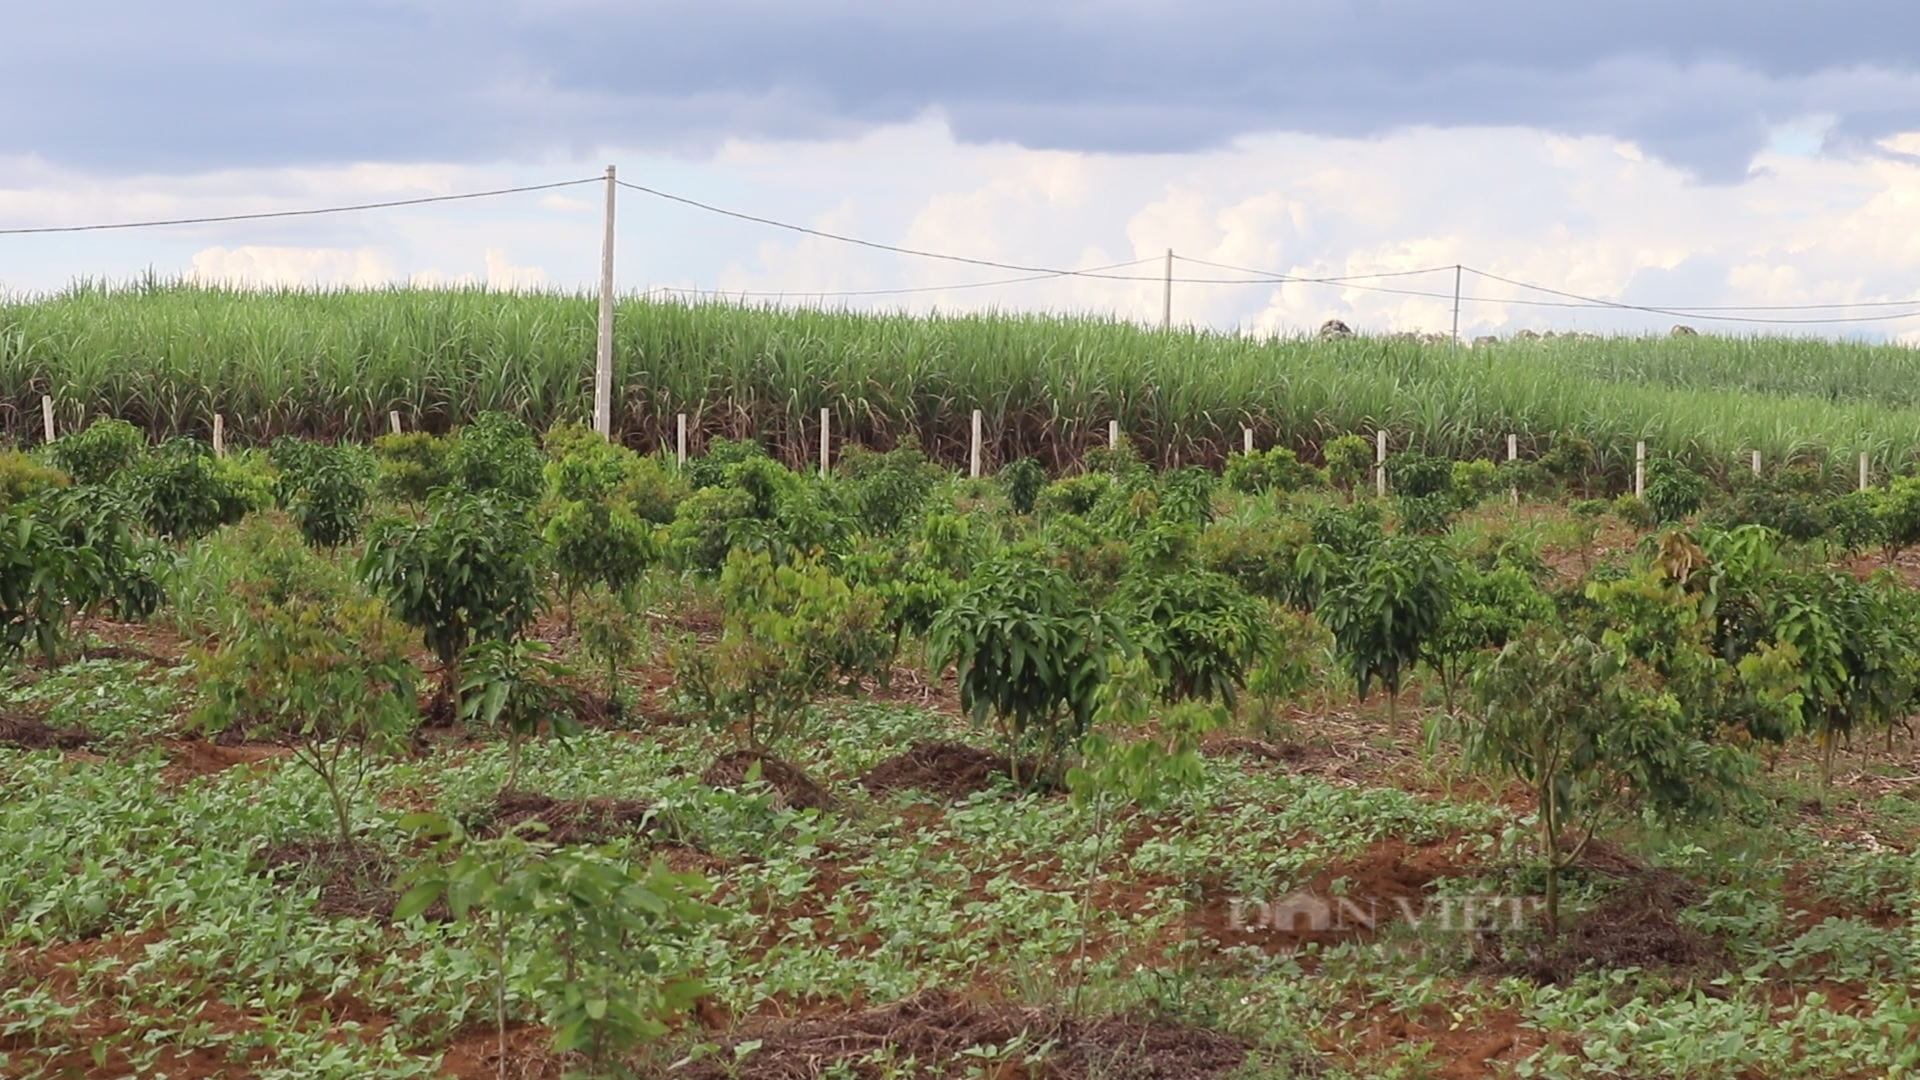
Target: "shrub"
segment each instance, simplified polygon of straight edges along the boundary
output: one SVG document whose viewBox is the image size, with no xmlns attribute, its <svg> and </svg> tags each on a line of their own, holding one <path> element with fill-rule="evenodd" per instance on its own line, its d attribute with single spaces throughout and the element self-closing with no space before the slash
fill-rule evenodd
<svg viewBox="0 0 1920 1080">
<path fill-rule="evenodd" d="M 1325 474 L 1309 464 L 1300 462 L 1295 452 L 1286 448 L 1277 447 L 1264 451 L 1230 454 L 1222 476 L 1228 488 L 1243 494 L 1264 494 L 1270 492 L 1289 492 L 1320 485 L 1325 482 Z"/>
<path fill-rule="evenodd" d="M 537 733 L 542 723 L 546 723 L 555 735 L 563 739 L 581 730 L 569 707 L 571 694 L 560 681 L 574 673 L 550 658 L 550 647 L 539 641 L 510 641 L 492 636 L 475 642 L 461 658 L 460 711 L 463 720 L 502 730 L 508 741 L 508 769 L 502 780 L 500 792 L 512 791 L 516 783 L 525 739 Z"/>
<path fill-rule="evenodd" d="M 353 805 L 376 752 L 399 745 L 418 718 L 412 667 L 405 658 L 405 632 L 376 599 L 330 593 L 249 596 L 248 617 L 222 638 L 218 649 L 195 657 L 201 700 L 198 722 L 211 733 L 262 723 L 291 742 L 295 760 L 316 774 L 326 786 L 342 844 L 353 842 Z"/>
<path fill-rule="evenodd" d="M 767 458 L 765 450 L 757 443 L 716 438 L 709 444 L 704 455 L 690 460 L 686 467 L 686 474 L 694 490 L 718 486 L 728 482 L 729 471 L 736 465 L 746 461 Z"/>
<path fill-rule="evenodd" d="M 1658 522 L 1677 522 L 1698 510 L 1707 492 L 1707 485 L 1704 478 L 1688 470 L 1672 457 L 1660 457 L 1647 462 L 1645 472 L 1644 501 Z"/>
<path fill-rule="evenodd" d="M 890 535 L 905 525 L 923 509 L 936 485 L 948 475 L 946 470 L 930 462 L 912 440 L 887 453 L 876 453 L 858 448 L 849 448 L 843 455 L 835 474 L 846 493 L 855 515 L 863 529 L 871 535 L 881 536 Z"/>
<path fill-rule="evenodd" d="M 1642 809 L 1667 820 L 1707 813 L 1740 788 L 1744 772 L 1742 755 L 1727 746 L 1706 744 L 1684 717 L 1679 703 L 1647 669 L 1628 665 L 1621 657 L 1593 641 L 1538 628 L 1511 642 L 1473 682 L 1483 719 L 1467 729 L 1465 760 L 1520 779 L 1534 791 L 1539 807 L 1538 826 L 1547 877 L 1546 902 L 1549 927 L 1557 927 L 1560 871 L 1575 861 L 1607 815 L 1626 817 Z"/>
<path fill-rule="evenodd" d="M 1900 552 L 1920 542 L 1920 477 L 1896 477 L 1888 488 L 1874 491 L 1870 503 L 1878 539 L 1885 546 L 1889 559 L 1897 557 Z"/>
<path fill-rule="evenodd" d="M 1033 457 L 1022 457 L 1003 468 L 999 475 L 1012 508 L 1016 514 L 1029 515 L 1034 512 L 1039 495 L 1048 482 L 1044 467 Z"/>
<path fill-rule="evenodd" d="M 548 432 L 545 443 L 550 459 L 542 468 L 548 494 L 562 501 L 603 501 L 612 497 L 638 466 L 640 456 L 631 450 L 613 443 L 590 429 L 575 425 L 560 425 Z"/>
<path fill-rule="evenodd" d="M 1338 436 L 1324 445 L 1322 453 L 1329 481 L 1351 498 L 1359 487 L 1367 482 L 1374 464 L 1375 450 L 1364 437 L 1355 434 Z"/>
<path fill-rule="evenodd" d="M 610 498 L 615 504 L 624 506 L 642 520 L 661 525 L 673 523 L 679 506 L 689 495 L 691 487 L 685 477 L 656 454 L 637 458 Z"/>
<path fill-rule="evenodd" d="M 525 423 L 505 413 L 483 412 L 470 424 L 454 433 L 448 459 L 448 467 L 455 481 L 473 493 L 489 492 L 528 502 L 539 497 L 543 484 L 545 459 L 531 430 Z"/>
<path fill-rule="evenodd" d="M 282 438 L 275 442 L 271 455 L 280 469 L 276 490 L 279 504 L 286 509 L 309 546 L 336 548 L 356 538 L 371 494 L 367 468 L 359 450 L 345 445 L 332 446 Z"/>
<path fill-rule="evenodd" d="M 1875 493 L 1854 491 L 1827 500 L 1821 507 L 1834 543 L 1846 552 L 1858 552 L 1883 542 L 1883 527 L 1880 517 L 1876 514 Z"/>
<path fill-rule="evenodd" d="M 1450 530 L 1457 503 L 1451 493 L 1444 492 L 1420 496 L 1402 495 L 1395 497 L 1394 505 L 1401 532 L 1412 534 L 1439 534 Z"/>
<path fill-rule="evenodd" d="M 1116 621 L 1087 604 L 1081 587 L 1061 571 L 1028 558 L 1009 555 L 977 569 L 951 605 L 936 618 L 929 633 L 929 655 L 937 668 L 955 664 L 962 705 L 979 721 L 992 713 L 1011 752 L 1016 782 L 1020 781 L 1019 755 L 1032 748 L 1050 765 L 1088 730 L 1112 654 L 1125 648 L 1125 635 Z"/>
<path fill-rule="evenodd" d="M 1396 699 L 1404 676 L 1426 652 L 1441 626 L 1452 599 L 1450 587 L 1454 571 L 1452 556 L 1441 543 L 1422 537 L 1395 536 L 1384 538 L 1345 565 L 1338 584 L 1328 589 L 1316 614 L 1333 635 L 1363 701 L 1376 677 L 1388 692 L 1390 734 L 1398 734 Z"/>
<path fill-rule="evenodd" d="M 54 663 L 70 617 L 70 606 L 83 606 L 99 593 L 102 574 L 98 552 L 68 546 L 58 531 L 33 513 L 0 507 L 0 666 L 10 661 L 32 642 L 50 666 Z"/>
<path fill-rule="evenodd" d="M 1738 494 L 1715 509 L 1709 517 L 1711 523 L 1722 529 L 1732 529 L 1744 525 L 1759 525 L 1770 529 L 1789 539 L 1802 542 L 1814 540 L 1826 534 L 1830 526 L 1828 515 L 1822 506 L 1805 498 L 1762 488 L 1751 488 Z"/>
<path fill-rule="evenodd" d="M 1116 608 L 1124 613 L 1129 639 L 1150 665 L 1159 699 L 1169 703 L 1196 700 L 1235 706 L 1237 690 L 1245 684 L 1247 670 L 1268 653 L 1270 641 L 1264 606 L 1224 575 L 1201 569 L 1175 573 L 1134 574 L 1125 582 L 1116 598 Z"/>
<path fill-rule="evenodd" d="M 1074 515 L 1084 517 L 1091 513 L 1100 499 L 1113 485 L 1112 478 L 1103 473 L 1088 473 L 1077 476 L 1063 478 L 1047 485 L 1043 491 L 1044 508 L 1050 513 Z"/>
<path fill-rule="evenodd" d="M 27 454 L 12 450 L 0 450 L 0 509 L 25 502 L 46 492 L 67 487 L 71 482 L 69 477 L 59 470 L 42 464 Z"/>
<path fill-rule="evenodd" d="M 1463 509 L 1479 504 L 1509 485 L 1499 466 L 1490 460 L 1479 459 L 1471 461 L 1456 461 L 1452 463 L 1450 486 L 1459 507 Z"/>
<path fill-rule="evenodd" d="M 139 506 L 144 524 L 154 533 L 180 542 L 199 539 L 223 525 L 238 522 L 250 510 L 259 508 L 260 489 L 252 484 L 243 466 L 221 464 L 208 445 L 192 439 L 176 438 L 163 443 L 152 455 L 126 472 L 126 484 Z"/>
<path fill-rule="evenodd" d="M 425 504 L 434 490 L 452 483 L 454 475 L 449 461 L 453 447 L 450 440 L 421 432 L 382 435 L 374 440 L 373 452 L 378 464 L 380 490 L 389 497 L 413 505 Z"/>
<path fill-rule="evenodd" d="M 538 541 L 520 502 L 495 495 L 449 490 L 436 494 L 425 523 L 385 521 L 373 529 L 358 571 L 370 589 L 387 600 L 396 615 L 421 632 L 424 644 L 442 664 L 447 686 L 457 688 L 459 658 L 476 639 L 511 641 L 538 613 L 543 602 L 538 570 Z"/>
<path fill-rule="evenodd" d="M 1621 495 L 1612 502 L 1611 507 L 1616 516 L 1629 525 L 1642 529 L 1649 529 L 1660 523 L 1658 516 L 1646 501 L 1629 493 Z"/>
<path fill-rule="evenodd" d="M 1313 580 L 1301 571 L 1301 554 L 1312 541 L 1312 529 L 1305 521 L 1294 517 L 1274 520 L 1217 521 L 1201 532 L 1196 541 L 1196 557 L 1202 568 L 1231 576 L 1246 592 L 1296 608 L 1309 608 L 1317 595 Z"/>
<path fill-rule="evenodd" d="M 893 658 L 892 640 L 883 622 L 884 606 L 877 594 L 856 588 L 815 561 L 776 564 L 766 553 L 736 551 L 729 554 L 719 587 L 726 612 L 721 641 L 681 655 L 678 665 L 683 682 L 712 714 L 739 722 L 746 744 L 756 747 L 791 736 L 805 708 L 821 694 L 835 686 L 878 675 Z"/>
<path fill-rule="evenodd" d="M 1584 437 L 1577 434 L 1562 432 L 1554 436 L 1551 447 L 1539 460 L 1540 468 L 1567 490 L 1587 494 L 1593 490 L 1593 475 L 1598 466 L 1598 456 L 1592 443 Z"/>
<path fill-rule="evenodd" d="M 147 448 L 147 436 L 127 421 L 108 418 L 96 420 L 84 430 L 55 440 L 46 450 L 52 462 L 79 484 L 102 484 L 139 461 Z"/>
<path fill-rule="evenodd" d="M 1270 612 L 1270 646 L 1263 656 L 1247 673 L 1246 688 L 1256 701 L 1255 730 L 1264 737 L 1272 737 L 1281 702 L 1294 697 L 1314 684 L 1318 676 L 1314 660 L 1332 650 L 1332 636 L 1311 616 L 1281 609 Z"/>
<path fill-rule="evenodd" d="M 636 581 L 659 555 L 651 527 L 623 507 L 598 501 L 572 501 L 563 503 L 548 520 L 544 535 L 552 555 L 552 564 L 565 590 L 570 618 L 575 595 L 584 588 L 597 582 L 616 592 L 624 592 Z"/>
<path fill-rule="evenodd" d="M 1407 450 L 1391 456 L 1388 462 L 1389 490 L 1399 496 L 1418 499 L 1433 496 L 1451 497 L 1452 493 L 1453 463 L 1444 458 L 1430 456 L 1419 451 Z"/>
<path fill-rule="evenodd" d="M 1199 527 L 1211 522 L 1214 516 L 1212 503 L 1217 480 L 1211 472 L 1197 467 L 1187 467 L 1168 472 L 1162 476 L 1156 512 L 1160 520 Z"/>
</svg>

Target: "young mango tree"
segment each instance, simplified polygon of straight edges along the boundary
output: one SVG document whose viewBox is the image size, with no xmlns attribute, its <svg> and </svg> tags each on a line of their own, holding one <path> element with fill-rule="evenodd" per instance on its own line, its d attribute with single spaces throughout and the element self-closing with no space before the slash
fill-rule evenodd
<svg viewBox="0 0 1920 1080">
<path fill-rule="evenodd" d="M 857 587 L 816 561 L 777 564 L 767 553 L 736 550 L 730 554 L 719 585 L 726 614 L 720 642 L 682 655 L 677 664 L 682 681 L 716 718 L 738 722 L 747 747 L 760 748 L 793 734 L 808 704 L 834 686 L 877 675 L 893 658 L 893 637 L 884 623 L 885 604 L 876 592 Z"/>
<path fill-rule="evenodd" d="M 511 1056 L 507 1051 L 510 989 L 542 1011 L 555 1054 L 580 1053 L 588 1058 L 590 1076 L 629 1076 L 626 1058 L 641 1046 L 668 1034 L 707 992 L 691 966 L 692 946 L 702 925 L 724 923 L 727 913 L 699 899 L 711 887 L 701 875 L 675 873 L 657 859 L 644 869 L 612 848 L 562 848 L 515 832 L 485 840 L 470 837 L 451 819 L 423 813 L 403 820 L 402 825 L 437 840 L 435 860 L 407 874 L 394 919 L 410 920 L 443 900 L 456 921 L 478 926 L 487 951 L 482 962 L 492 984 L 499 1078 L 506 1080 Z"/>
<path fill-rule="evenodd" d="M 955 600 L 935 620 L 929 632 L 929 654 L 934 668 L 956 667 L 962 705 L 981 723 L 991 714 L 1009 751 L 1013 779 L 1020 784 L 1020 754 L 1033 750 L 1049 769 L 1089 728 L 1111 656 L 1126 649 L 1126 639 L 1119 621 L 1088 603 L 1080 586 L 1069 575 L 1035 557 L 1008 555 L 976 568 Z"/>
<path fill-rule="evenodd" d="M 1206 702 L 1219 701 L 1232 710 L 1249 671 L 1268 653 L 1273 638 L 1264 605 L 1223 574 L 1202 570 L 1176 573 L 1138 573 L 1128 576 L 1115 598 L 1115 608 L 1123 614 L 1131 642 L 1151 667 L 1157 696 L 1167 703 L 1194 700 Z"/>
<path fill-rule="evenodd" d="M 1427 537 L 1391 536 L 1382 538 L 1343 565 L 1339 584 L 1324 593 L 1317 616 L 1333 635 L 1338 653 L 1344 658 L 1362 702 L 1376 678 L 1388 692 L 1389 736 L 1399 737 L 1396 699 L 1406 673 L 1413 669 L 1438 634 L 1452 602 L 1453 558 L 1444 544 Z"/>
<path fill-rule="evenodd" d="M 265 725 L 290 742 L 295 760 L 316 775 L 326 788 L 342 845 L 353 843 L 354 807 L 373 759 L 403 742 L 418 719 L 413 666 L 405 659 L 405 632 L 377 599 L 366 597 L 294 595 L 282 598 L 252 596 L 244 619 L 224 636 L 217 648 L 196 658 L 202 704 L 197 721 L 211 735 L 236 725 Z"/>
<path fill-rule="evenodd" d="M 477 638 L 511 642 L 535 618 L 543 603 L 538 564 L 539 544 L 520 501 L 448 489 L 434 496 L 426 522 L 385 521 L 374 528 L 358 570 L 369 590 L 385 598 L 396 615 L 421 632 L 424 644 L 442 664 L 442 687 L 458 707 L 460 657 Z"/>
<path fill-rule="evenodd" d="M 1731 743 L 1709 741 L 1652 670 L 1591 639 L 1536 625 L 1510 643 L 1471 680 L 1481 719 L 1465 722 L 1463 763 L 1514 777 L 1527 785 L 1537 801 L 1537 826 L 1544 865 L 1548 930 L 1557 933 L 1560 913 L 1559 875 L 1578 859 L 1601 825 L 1642 810 L 1666 820 L 1696 817 L 1718 810 L 1743 789 L 1752 764 L 1750 755 Z"/>
<path fill-rule="evenodd" d="M 1426 660 L 1441 678 L 1447 712 L 1454 712 L 1456 692 L 1467 672 L 1491 651 L 1500 648 L 1534 622 L 1549 620 L 1554 613 L 1552 600 L 1518 567 L 1508 565 L 1485 571 L 1469 567 L 1458 573 L 1451 586 L 1452 598 L 1424 652 Z"/>
</svg>

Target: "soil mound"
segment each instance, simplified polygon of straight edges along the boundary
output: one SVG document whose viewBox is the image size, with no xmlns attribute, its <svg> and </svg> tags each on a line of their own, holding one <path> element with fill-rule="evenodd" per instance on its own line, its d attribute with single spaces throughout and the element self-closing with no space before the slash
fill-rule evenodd
<svg viewBox="0 0 1920 1080">
<path fill-rule="evenodd" d="M 55 728 L 48 725 L 42 718 L 34 716 L 0 714 L 0 745 L 26 750 L 60 749 L 65 750 L 80 748 L 91 741 L 91 736 L 81 728 Z"/>
<path fill-rule="evenodd" d="M 393 886 L 399 871 L 384 849 L 364 842 L 342 843 L 337 837 L 311 837 L 275 844 L 258 855 L 268 874 L 301 890 L 319 888 L 315 911 L 324 916 L 390 919 L 398 898 Z"/>
<path fill-rule="evenodd" d="M 1502 974 L 1517 975 L 1545 984 L 1566 982 L 1584 970 L 1637 968 L 1649 970 L 1709 973 L 1723 968 L 1728 958 L 1719 943 L 1682 922 L 1678 914 L 1699 897 L 1696 886 L 1664 871 L 1646 871 L 1600 901 L 1594 908 L 1576 917 L 1557 940 L 1528 947 L 1517 957 L 1509 944 L 1501 961 L 1493 966 Z"/>
<path fill-rule="evenodd" d="M 825 790 L 797 767 L 775 756 L 756 750 L 735 750 L 723 754 L 701 775 L 701 781 L 710 787 L 736 789 L 745 785 L 749 774 L 755 765 L 759 765 L 759 778 L 773 789 L 777 805 L 798 810 L 813 809 L 823 811 L 834 809 L 838 804 Z"/>
<path fill-rule="evenodd" d="M 998 779 L 1010 775 L 1006 756 L 956 742 L 940 741 L 923 741 L 914 744 L 908 751 L 879 763 L 862 778 L 861 784 L 876 794 L 908 789 L 933 792 L 950 799 L 958 799 L 991 788 Z"/>
<path fill-rule="evenodd" d="M 687 1072 L 695 1080 L 802 1080 L 825 1075 L 892 1076 L 884 1062 L 915 1062 L 914 1075 L 932 1077 L 992 1076 L 1072 1080 L 1204 1080 L 1233 1073 L 1247 1062 L 1247 1045 L 1230 1036 L 1164 1022 L 1117 1017 L 1089 1021 L 1042 1009 L 972 1002 L 948 992 L 931 991 L 883 1008 L 754 1026 Z M 736 1063 L 732 1049 L 750 1038 L 760 1045 Z M 1036 1065 L 1022 1064 L 1028 1053 L 1040 1056 Z"/>
<path fill-rule="evenodd" d="M 527 822 L 540 822 L 547 830 L 536 838 L 558 845 L 593 845 L 664 829 L 666 823 L 657 818 L 652 805 L 636 800 L 602 797 L 579 800 L 560 800 L 536 792 L 509 790 L 498 794 L 483 827 L 477 831 L 486 836 L 502 835 Z"/>
</svg>

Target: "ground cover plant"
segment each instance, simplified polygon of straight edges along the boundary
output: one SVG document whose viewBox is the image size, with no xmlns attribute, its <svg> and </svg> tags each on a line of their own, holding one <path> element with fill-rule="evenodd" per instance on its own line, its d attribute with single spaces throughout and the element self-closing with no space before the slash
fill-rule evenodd
<svg viewBox="0 0 1920 1080">
<path fill-rule="evenodd" d="M 781 463 L 782 441 L 723 443 L 688 462 L 619 445 L 530 409 L 376 443 L 283 441 L 226 454 L 107 421 L 7 460 L 0 568 L 0 1070 L 6 1076 L 521 1077 L 1894 1077 L 1920 1070 L 1920 740 L 1920 572 L 1904 532 L 1910 479 L 1849 495 L 1808 464 L 1737 475 L 1662 453 L 1645 501 L 1620 503 L 1599 432 L 1543 431 L 1523 467 L 1492 466 L 1476 444 L 1395 435 L 1387 499 L 1374 496 L 1371 439 L 1337 430 L 1200 469 L 1148 437 L 1063 463 L 1040 450 L 978 480 L 947 470 L 941 441 L 840 450 L 828 476 Z M 1656 383 L 1681 369 L 1619 368 Z"/>
</svg>

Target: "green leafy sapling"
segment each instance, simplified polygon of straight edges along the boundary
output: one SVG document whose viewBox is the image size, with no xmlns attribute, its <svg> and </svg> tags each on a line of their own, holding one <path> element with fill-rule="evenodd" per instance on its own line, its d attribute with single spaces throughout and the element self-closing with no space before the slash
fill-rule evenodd
<svg viewBox="0 0 1920 1080">
<path fill-rule="evenodd" d="M 1513 641 L 1472 679 L 1480 720 L 1465 722 L 1463 762 L 1515 777 L 1531 788 L 1538 805 L 1536 825 L 1546 878 L 1546 910 L 1550 931 L 1557 931 L 1560 912 L 1559 879 L 1606 822 L 1625 820 L 1641 810 L 1668 821 L 1706 815 L 1723 807 L 1743 789 L 1752 762 L 1746 752 L 1728 742 L 1709 742 L 1651 670 L 1590 639 L 1535 626 Z"/>
<path fill-rule="evenodd" d="M 550 657 L 551 649 L 543 642 L 487 638 L 473 643 L 463 660 L 460 693 L 462 719 L 501 730 L 508 739 L 509 766 L 500 791 L 512 791 L 517 780 L 524 743 L 545 725 L 557 738 L 566 739 L 581 730 L 570 705 L 572 697 L 561 681 L 574 673 Z"/>
<path fill-rule="evenodd" d="M 460 657 L 475 640 L 512 641 L 537 615 L 545 599 L 540 585 L 538 540 L 519 501 L 448 489 L 435 496 L 425 523 L 386 521 L 373 529 L 358 571 L 370 590 L 385 598 L 397 616 L 421 632 L 424 644 L 442 664 L 443 688 L 457 697 Z"/>
<path fill-rule="evenodd" d="M 631 1076 L 628 1060 L 637 1049 L 664 1036 L 707 992 L 692 965 L 693 945 L 702 927 L 725 921 L 726 913 L 700 899 L 711 887 L 700 875 L 674 873 L 657 859 L 644 869 L 613 848 L 559 848 L 515 831 L 493 839 L 472 839 L 453 820 L 425 813 L 404 819 L 403 826 L 437 840 L 433 861 L 405 876 L 395 919 L 413 919 L 442 901 L 457 922 L 479 924 L 492 984 L 500 1079 L 507 1080 L 508 991 L 517 989 L 539 1010 L 558 1054 L 584 1054 L 590 1077 Z"/>
<path fill-rule="evenodd" d="M 1453 557 L 1442 543 L 1425 537 L 1393 536 L 1381 539 L 1345 564 L 1341 582 L 1324 593 L 1317 615 L 1333 636 L 1363 701 L 1376 678 L 1388 692 L 1389 734 L 1396 739 L 1399 733 L 1396 700 L 1405 675 L 1413 669 L 1439 631 L 1452 600 L 1450 588 L 1454 570 Z"/>
<path fill-rule="evenodd" d="M 928 651 L 935 670 L 955 664 L 962 706 L 979 721 L 992 715 L 1010 752 L 1018 784 L 1021 754 L 1036 751 L 1049 766 L 1088 731 L 1112 655 L 1124 651 L 1127 642 L 1119 620 L 1090 606 L 1081 587 L 1065 573 L 1030 556 L 1008 554 L 977 567 L 951 605 L 936 618 L 929 632 Z"/>
<path fill-rule="evenodd" d="M 364 596 L 299 592 L 282 596 L 275 582 L 248 585 L 244 617 L 224 634 L 216 648 L 198 651 L 195 668 L 202 702 L 197 721 L 209 734 L 237 726 L 263 726 L 290 742 L 295 760 L 315 774 L 326 788 L 342 845 L 353 843 L 354 807 L 368 770 L 377 757 L 403 743 L 418 719 L 413 668 L 405 656 L 405 631 L 378 599 Z"/>
</svg>

